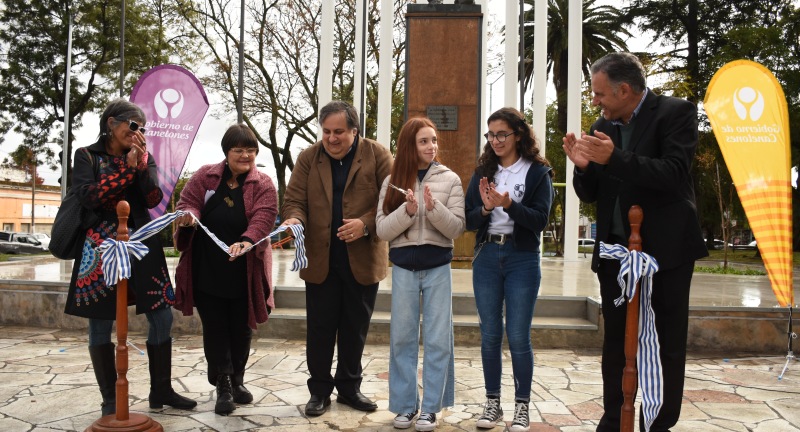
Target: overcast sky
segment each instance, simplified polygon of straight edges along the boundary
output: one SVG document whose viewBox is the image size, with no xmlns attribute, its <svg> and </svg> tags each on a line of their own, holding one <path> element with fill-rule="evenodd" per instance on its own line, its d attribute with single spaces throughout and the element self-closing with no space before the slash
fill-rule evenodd
<svg viewBox="0 0 800 432">
<path fill-rule="evenodd" d="M 215 117 L 215 113 L 219 113 L 220 98 L 209 92 L 208 96 L 211 106 L 201 125 L 187 160 L 184 171 L 195 171 L 203 165 L 221 161 L 223 157 L 220 146 L 221 137 L 228 126 L 236 122 L 236 114 L 235 107 L 231 107 L 230 113 L 220 118 Z M 84 114 L 83 127 L 74 131 L 76 139 L 74 144 L 75 148 L 89 145 L 95 141 L 99 128 L 99 115 L 92 113 Z M 503 103 L 503 93 L 504 79 L 495 72 L 490 72 L 487 81 L 487 110 L 499 108 Z M 504 19 L 503 1 L 497 0 L 491 0 L 489 4 L 488 24 L 490 28 L 497 25 Z M 0 160 L 8 156 L 9 152 L 14 150 L 21 140 L 19 136 L 10 133 L 0 148 Z M 256 162 L 265 166 L 262 170 L 274 178 L 275 172 L 271 157 L 267 151 L 261 151 Z M 52 171 L 47 168 L 42 168 L 39 173 L 45 180 L 45 184 L 58 185 L 57 180 L 60 176 L 60 170 Z M 645 38 L 637 38 L 628 42 L 632 51 L 643 50 L 646 46 Z M 489 44 L 502 52 L 502 36 L 500 39 Z M 548 83 L 548 99 L 554 98 L 552 83 Z M 488 86 L 492 81 L 492 101 L 488 101 L 489 90 Z M 601 0 L 600 3 L 612 3 L 608 0 Z M 452 0 L 445 0 L 445 3 L 452 3 Z M 422 4 L 424 0 L 418 0 Z M 529 94 L 526 100 L 530 100 Z"/>
</svg>

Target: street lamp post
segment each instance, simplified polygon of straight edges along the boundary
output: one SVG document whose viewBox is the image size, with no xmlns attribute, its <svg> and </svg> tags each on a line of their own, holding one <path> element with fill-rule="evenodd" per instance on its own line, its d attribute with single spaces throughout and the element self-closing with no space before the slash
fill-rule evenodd
<svg viewBox="0 0 800 432">
<path fill-rule="evenodd" d="M 69 112 L 71 69 L 72 35 L 73 27 L 73 17 L 71 11 L 68 14 L 68 40 L 66 58 L 65 91 L 64 118 L 64 132 L 62 148 L 61 166 L 62 170 L 61 183 L 61 198 L 62 202 L 66 198 L 69 150 L 69 139 L 70 119 Z"/>
<path fill-rule="evenodd" d="M 30 233 L 35 233 L 35 199 L 36 191 L 35 193 L 36 183 L 37 169 L 38 159 L 31 150 L 32 159 L 32 179 L 31 183 L 32 189 L 31 215 Z"/>
</svg>

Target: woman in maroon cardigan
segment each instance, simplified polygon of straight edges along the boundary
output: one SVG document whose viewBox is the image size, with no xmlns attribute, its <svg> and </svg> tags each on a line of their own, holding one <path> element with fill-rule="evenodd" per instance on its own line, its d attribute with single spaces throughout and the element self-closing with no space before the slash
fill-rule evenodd
<svg viewBox="0 0 800 432">
<path fill-rule="evenodd" d="M 191 178 L 182 191 L 177 209 L 190 212 L 199 218 L 203 225 L 228 246 L 229 255 L 214 243 L 205 231 L 197 228 L 196 223 L 190 215 L 183 216 L 176 221 L 181 228 L 175 232 L 175 242 L 177 249 L 182 252 L 176 271 L 176 307 L 186 315 L 192 315 L 194 306 L 198 310 L 203 326 L 204 349 L 208 365 L 208 380 L 217 390 L 216 414 L 227 415 L 235 409 L 235 403 L 244 404 L 253 402 L 253 395 L 243 386 L 245 369 L 249 355 L 252 332 L 258 323 L 264 323 L 274 305 L 271 278 L 272 255 L 269 242 L 263 242 L 247 253 L 241 252 L 269 234 L 277 216 L 277 194 L 272 179 L 255 169 L 255 158 L 258 152 L 258 142 L 252 131 L 244 124 L 235 124 L 228 129 L 222 139 L 222 148 L 226 159 L 217 164 L 203 166 Z"/>
</svg>

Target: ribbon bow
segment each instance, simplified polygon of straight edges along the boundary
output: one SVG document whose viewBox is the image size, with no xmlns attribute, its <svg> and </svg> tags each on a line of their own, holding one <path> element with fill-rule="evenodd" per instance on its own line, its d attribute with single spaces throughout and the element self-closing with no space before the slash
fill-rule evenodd
<svg viewBox="0 0 800 432">
<path fill-rule="evenodd" d="M 140 260 L 150 251 L 141 241 L 118 241 L 108 237 L 98 248 L 102 258 L 102 268 L 106 281 L 106 285 L 116 285 L 120 279 L 129 279 L 131 276 L 131 265 L 130 254 Z"/>
<path fill-rule="evenodd" d="M 101 255 L 102 267 L 107 285 L 116 285 L 120 279 L 129 279 L 131 275 L 131 267 L 130 254 L 140 261 L 149 251 L 148 247 L 144 245 L 142 241 L 158 233 L 177 218 L 187 213 L 180 211 L 167 214 L 149 222 L 133 233 L 127 242 L 108 238 L 98 247 L 98 251 Z"/>
<path fill-rule="evenodd" d="M 619 260 L 621 264 L 617 280 L 621 288 L 621 295 L 613 302 L 617 307 L 624 303 L 626 297 L 631 300 L 636 292 L 637 282 L 641 282 L 639 323 L 638 324 L 638 348 L 637 352 L 638 378 L 642 392 L 642 409 L 646 431 L 649 431 L 663 403 L 663 380 L 662 367 L 659 354 L 660 347 L 655 326 L 655 319 L 652 304 L 652 277 L 658 270 L 658 264 L 654 257 L 640 251 L 630 251 L 622 245 L 610 245 L 600 242 L 600 257 Z"/>
</svg>

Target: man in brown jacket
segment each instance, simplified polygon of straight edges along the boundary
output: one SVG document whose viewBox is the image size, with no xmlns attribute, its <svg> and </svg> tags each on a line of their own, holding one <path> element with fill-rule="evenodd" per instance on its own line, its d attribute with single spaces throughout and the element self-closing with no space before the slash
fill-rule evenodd
<svg viewBox="0 0 800 432">
<path fill-rule="evenodd" d="M 338 394 L 337 401 L 363 411 L 374 411 L 378 406 L 360 392 L 362 368 L 361 360 L 379 283 L 387 275 L 388 261 L 387 243 L 375 236 L 375 220 L 381 183 L 391 170 L 392 156 L 388 149 L 374 141 L 358 136 L 359 117 L 353 105 L 334 100 L 320 110 L 319 121 L 323 130 L 323 140 L 302 151 L 298 157 L 285 193 L 282 211 L 283 225 L 303 224 L 305 232 L 308 267 L 299 273 L 306 284 L 307 341 L 307 360 L 310 377 L 307 383 L 311 396 L 305 408 L 305 415 L 316 416 L 323 414 L 331 404 L 330 395 L 335 387 Z M 334 345 L 338 345 L 338 362 L 335 376 L 331 375 Z"/>
</svg>

